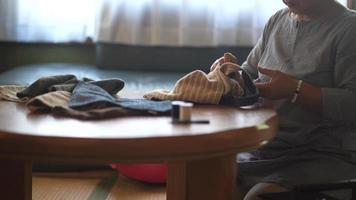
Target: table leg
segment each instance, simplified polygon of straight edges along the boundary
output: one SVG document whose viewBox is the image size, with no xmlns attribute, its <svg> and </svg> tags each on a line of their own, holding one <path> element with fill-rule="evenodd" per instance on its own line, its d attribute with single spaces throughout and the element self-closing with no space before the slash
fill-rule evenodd
<svg viewBox="0 0 356 200">
<path fill-rule="evenodd" d="M 236 155 L 228 155 L 219 157 L 201 160 L 185 161 L 172 161 L 168 163 L 167 199 L 168 200 L 195 200 L 199 199 L 210 200 L 232 200 L 234 197 L 236 170 Z"/>
<path fill-rule="evenodd" d="M 29 161 L 24 161 L 8 159 L 0 159 L 0 189 L 1 199 L 22 200 L 32 200 L 32 163 Z"/>
</svg>

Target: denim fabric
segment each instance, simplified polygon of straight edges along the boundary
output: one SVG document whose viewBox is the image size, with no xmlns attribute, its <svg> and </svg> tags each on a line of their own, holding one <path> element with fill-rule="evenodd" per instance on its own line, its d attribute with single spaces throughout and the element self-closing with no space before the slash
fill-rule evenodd
<svg viewBox="0 0 356 200">
<path fill-rule="evenodd" d="M 136 110 L 151 112 L 156 112 L 162 114 L 169 114 L 171 110 L 171 101 L 155 101 L 143 99 L 132 99 L 120 98 L 118 99 L 114 97 L 101 88 L 95 85 L 88 83 L 83 82 L 79 82 L 75 88 L 69 102 L 69 107 L 80 110 L 84 110 L 96 108 L 110 107 L 114 107 L 116 106 Z"/>
</svg>

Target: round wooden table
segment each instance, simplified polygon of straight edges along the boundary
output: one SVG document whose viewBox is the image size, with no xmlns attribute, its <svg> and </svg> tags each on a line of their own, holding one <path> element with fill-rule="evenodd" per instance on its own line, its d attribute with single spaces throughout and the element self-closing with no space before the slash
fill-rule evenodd
<svg viewBox="0 0 356 200">
<path fill-rule="evenodd" d="M 241 109 L 224 106 L 194 106 L 192 118 L 196 120 L 209 120 L 210 124 L 171 124 L 171 117 L 127 117 L 95 121 L 83 121 L 66 118 L 56 118 L 49 114 L 32 114 L 24 105 L 11 102 L 0 101 L 0 185 L 2 198 L 16 200 L 31 199 L 32 183 L 32 161 L 86 163 L 131 163 L 166 162 L 168 166 L 167 200 L 187 199 L 191 200 L 202 199 L 207 200 L 212 199 L 216 200 L 233 199 L 236 170 L 236 153 L 257 148 L 266 143 L 275 135 L 278 125 L 277 115 L 273 110 L 265 109 Z"/>
</svg>

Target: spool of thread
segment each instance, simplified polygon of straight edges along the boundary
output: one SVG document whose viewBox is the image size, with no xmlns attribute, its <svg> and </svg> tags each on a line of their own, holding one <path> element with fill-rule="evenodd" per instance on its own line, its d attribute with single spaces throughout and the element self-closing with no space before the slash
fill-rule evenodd
<svg viewBox="0 0 356 200">
<path fill-rule="evenodd" d="M 173 101 L 172 104 L 172 121 L 175 123 L 183 122 L 187 122 L 191 120 L 191 116 L 193 105 L 193 103 L 191 103 L 180 101 Z"/>
<path fill-rule="evenodd" d="M 184 103 L 180 105 L 179 114 L 179 121 L 182 122 L 186 122 L 191 121 L 191 116 L 193 105 L 194 104 L 190 103 L 184 102 Z"/>
<path fill-rule="evenodd" d="M 172 104 L 172 110 L 171 112 L 172 120 L 175 124 L 175 122 L 179 122 L 180 110 L 180 104 L 184 102 L 178 101 L 173 101 Z"/>
</svg>

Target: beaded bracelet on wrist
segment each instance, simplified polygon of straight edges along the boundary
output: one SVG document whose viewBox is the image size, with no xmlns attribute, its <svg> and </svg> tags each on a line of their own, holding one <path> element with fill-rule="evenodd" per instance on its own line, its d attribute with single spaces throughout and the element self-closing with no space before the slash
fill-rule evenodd
<svg viewBox="0 0 356 200">
<path fill-rule="evenodd" d="M 299 80 L 297 84 L 297 86 L 294 92 L 293 96 L 291 100 L 291 103 L 296 103 L 298 97 L 300 93 L 303 82 L 302 80 Z"/>
</svg>

